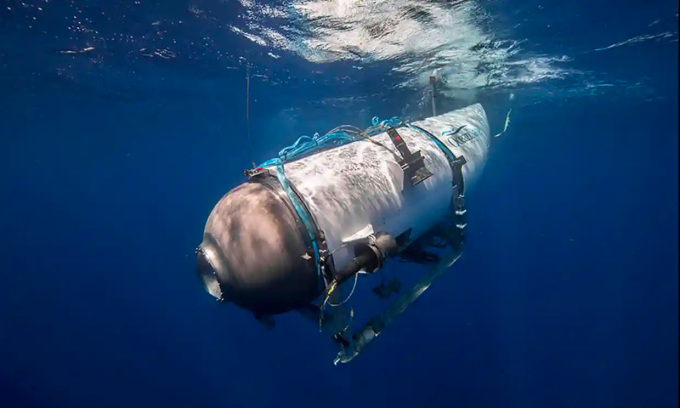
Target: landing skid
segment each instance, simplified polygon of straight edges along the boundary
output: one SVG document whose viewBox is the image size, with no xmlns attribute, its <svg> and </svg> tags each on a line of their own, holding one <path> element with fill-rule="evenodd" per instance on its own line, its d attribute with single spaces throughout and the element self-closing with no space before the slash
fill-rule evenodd
<svg viewBox="0 0 680 408">
<path fill-rule="evenodd" d="M 462 251 L 452 251 L 449 255 L 443 258 L 418 280 L 418 282 L 409 290 L 398 298 L 390 307 L 381 314 L 373 318 L 360 329 L 353 333 L 350 337 L 342 336 L 339 340 L 337 332 L 333 339 L 340 345 L 340 350 L 337 356 L 333 361 L 335 365 L 342 363 L 348 363 L 361 353 L 370 342 L 383 332 L 385 328 L 395 320 L 399 314 L 403 313 L 413 302 L 429 288 L 433 281 L 447 272 L 450 268 L 462 255 Z"/>
</svg>

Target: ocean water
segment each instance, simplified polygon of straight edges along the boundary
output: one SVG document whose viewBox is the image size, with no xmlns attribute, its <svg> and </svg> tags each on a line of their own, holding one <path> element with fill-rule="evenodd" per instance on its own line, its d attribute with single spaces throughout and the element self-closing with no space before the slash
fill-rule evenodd
<svg viewBox="0 0 680 408">
<path fill-rule="evenodd" d="M 344 407 L 675 407 L 678 403 L 678 5 L 671 1 L 540 1 L 286 0 L 103 1 L 5 0 L 0 6 L 0 238 L 0 407 Z M 243 180 L 242 170 L 270 158 L 302 134 L 322 133 L 340 124 L 368 127 L 372 117 L 421 117 L 430 114 L 428 76 L 435 70 L 439 78 L 439 112 L 481 102 L 489 115 L 492 134 L 501 132 L 510 109 L 510 125 L 503 135 L 494 139 L 483 175 L 468 197 L 468 240 L 464 256 L 354 362 L 336 367 L 332 363 L 336 350 L 330 339 L 296 314 L 281 316 L 270 331 L 241 309 L 215 303 L 196 278 L 194 252 L 213 204 Z M 391 265 L 396 276 L 416 273 L 411 266 Z M 245 120 L 248 99 L 250 144 Z M 361 296 L 352 305 L 362 310 Z"/>
</svg>

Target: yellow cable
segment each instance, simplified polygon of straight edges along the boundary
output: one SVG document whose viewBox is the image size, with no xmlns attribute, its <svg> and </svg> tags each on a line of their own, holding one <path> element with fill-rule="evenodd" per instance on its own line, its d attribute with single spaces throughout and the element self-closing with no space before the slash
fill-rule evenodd
<svg viewBox="0 0 680 408">
<path fill-rule="evenodd" d="M 510 109 L 507 114 L 503 131 L 495 135 L 494 138 L 498 137 L 504 134 L 507 130 L 510 123 L 510 114 L 512 110 L 513 109 Z"/>
</svg>

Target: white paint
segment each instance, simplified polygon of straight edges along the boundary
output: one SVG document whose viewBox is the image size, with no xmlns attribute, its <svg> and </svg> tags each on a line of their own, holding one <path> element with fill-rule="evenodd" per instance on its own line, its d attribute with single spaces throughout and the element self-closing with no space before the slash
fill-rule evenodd
<svg viewBox="0 0 680 408">
<path fill-rule="evenodd" d="M 375 232 L 386 231 L 395 237 L 412 227 L 411 238 L 416 239 L 448 216 L 453 192 L 452 185 L 452 172 L 446 156 L 429 137 L 418 131 L 405 127 L 396 129 L 412 152 L 421 151 L 426 166 L 434 175 L 413 188 L 402 191 L 403 173 L 398 163 L 399 154 L 385 131 L 372 137 L 384 146 L 366 141 L 359 141 L 318 153 L 284 165 L 288 180 L 296 187 L 320 229 L 324 231 L 330 251 L 334 251 L 335 269 L 342 269 L 352 254 L 342 242 L 349 237 L 356 237 L 370 225 Z M 478 103 L 464 108 L 412 123 L 428 131 L 449 147 L 457 157 L 464 156 L 468 162 L 462 168 L 467 192 L 482 171 L 486 160 L 490 137 L 488 121 L 483 107 Z M 463 143 L 456 142 L 455 138 L 442 136 L 445 131 L 458 128 L 466 126 L 456 134 L 459 140 L 470 139 Z"/>
</svg>

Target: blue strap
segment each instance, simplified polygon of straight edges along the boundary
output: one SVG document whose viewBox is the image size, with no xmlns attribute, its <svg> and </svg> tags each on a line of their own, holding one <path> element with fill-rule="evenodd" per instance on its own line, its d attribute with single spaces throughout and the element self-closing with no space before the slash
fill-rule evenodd
<svg viewBox="0 0 680 408">
<path fill-rule="evenodd" d="M 456 158 L 452 151 L 443 143 L 433 135 L 429 132 L 417 126 L 407 123 L 406 125 L 410 128 L 424 134 L 432 140 L 442 151 L 447 157 L 450 163 L 455 161 Z"/>
<path fill-rule="evenodd" d="M 297 214 L 304 225 L 310 237 L 314 253 L 315 266 L 320 283 L 323 282 L 321 270 L 319 247 L 317 241 L 316 230 L 313 222 L 311 216 L 294 191 L 293 191 L 287 178 L 283 166 L 284 162 L 279 158 L 274 158 L 262 164 L 260 167 L 266 167 L 275 166 L 276 176 L 284 190 L 290 199 Z"/>
<path fill-rule="evenodd" d="M 284 148 L 279 153 L 279 157 L 268 160 L 258 166 L 258 169 L 273 167 L 278 180 L 291 201 L 296 212 L 308 232 L 314 252 L 315 265 L 320 283 L 324 281 L 321 270 L 320 253 L 316 228 L 311 215 L 298 196 L 292 189 L 284 171 L 284 163 L 298 159 L 318 149 L 331 146 L 335 147 L 356 141 L 383 131 L 385 127 L 397 127 L 403 122 L 396 116 L 389 119 L 381 121 L 376 116 L 372 120 L 373 128 L 367 129 L 362 136 L 360 130 L 347 126 L 338 127 L 321 136 L 317 133 L 312 137 L 301 135 L 294 144 Z"/>
</svg>

